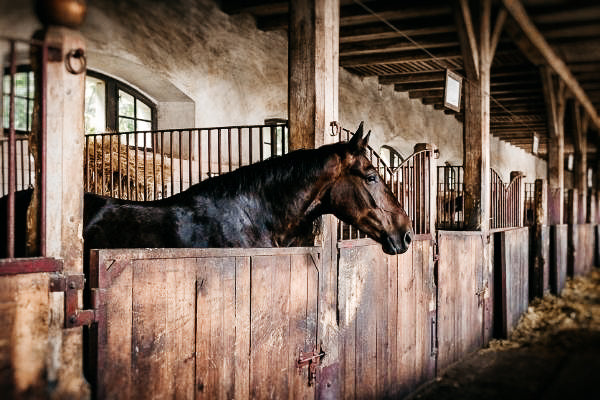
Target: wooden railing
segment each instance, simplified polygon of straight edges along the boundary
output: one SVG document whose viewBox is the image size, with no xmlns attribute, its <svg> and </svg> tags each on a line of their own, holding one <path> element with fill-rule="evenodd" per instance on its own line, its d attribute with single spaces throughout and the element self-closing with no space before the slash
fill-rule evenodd
<svg viewBox="0 0 600 400">
<path fill-rule="evenodd" d="M 508 185 L 505 185 L 497 172 L 490 168 L 490 206 L 490 229 L 493 229 L 522 226 L 522 196 L 521 192 L 522 186 L 522 175 L 515 176 Z"/>
<path fill-rule="evenodd" d="M 29 142 L 27 136 L 23 135 L 17 135 L 15 141 L 16 146 L 15 163 L 15 186 L 16 191 L 32 188 L 34 184 L 35 177 L 34 170 L 34 162 L 29 149 Z M 6 196 L 8 193 L 9 170 L 8 153 L 9 142 L 7 137 L 0 137 L 0 197 Z"/>
</svg>

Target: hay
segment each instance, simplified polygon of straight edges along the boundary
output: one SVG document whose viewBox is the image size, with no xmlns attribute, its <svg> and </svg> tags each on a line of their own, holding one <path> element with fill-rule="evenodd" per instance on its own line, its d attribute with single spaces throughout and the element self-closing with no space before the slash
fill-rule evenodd
<svg viewBox="0 0 600 400">
<path fill-rule="evenodd" d="M 547 295 L 542 299 L 537 299 L 532 302 L 525 314 L 521 316 L 519 323 L 511 335 L 510 340 L 491 340 L 490 345 L 490 350 L 498 350 L 508 348 L 514 348 L 534 344 L 547 344 L 553 336 L 563 331 L 582 329 L 600 331 L 600 270 L 594 268 L 588 275 L 568 280 L 565 288 L 560 296 Z"/>
<path fill-rule="evenodd" d="M 113 136 L 112 143 L 108 137 L 103 140 L 100 136 L 87 141 L 87 157 L 85 164 L 87 191 L 99 194 L 123 199 L 144 200 L 154 200 L 154 183 L 157 183 L 157 199 L 162 197 L 166 187 L 171 181 L 162 177 L 161 170 L 169 171 L 171 167 L 171 158 L 158 155 L 151 149 L 147 149 L 144 156 L 144 150 L 118 142 L 118 136 Z M 136 166 L 136 154 L 137 156 L 137 169 Z M 144 165 L 146 170 L 144 174 Z"/>
</svg>

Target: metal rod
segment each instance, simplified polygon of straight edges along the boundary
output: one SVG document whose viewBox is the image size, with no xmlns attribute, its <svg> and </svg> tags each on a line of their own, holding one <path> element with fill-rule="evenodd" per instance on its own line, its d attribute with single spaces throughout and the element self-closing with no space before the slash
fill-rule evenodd
<svg viewBox="0 0 600 400">
<path fill-rule="evenodd" d="M 15 41 L 10 41 L 10 87 L 9 110 L 9 130 L 8 153 L 8 184 L 7 219 L 7 254 L 8 258 L 14 258 L 15 244 L 15 201 L 16 179 L 16 161 L 15 154 L 16 150 L 15 113 L 15 86 L 16 60 Z"/>
<path fill-rule="evenodd" d="M 183 192 L 183 159 L 182 152 L 183 154 L 182 147 L 182 132 L 184 131 L 177 131 L 178 135 L 178 143 L 179 155 L 178 153 L 179 159 L 179 192 Z"/>
</svg>

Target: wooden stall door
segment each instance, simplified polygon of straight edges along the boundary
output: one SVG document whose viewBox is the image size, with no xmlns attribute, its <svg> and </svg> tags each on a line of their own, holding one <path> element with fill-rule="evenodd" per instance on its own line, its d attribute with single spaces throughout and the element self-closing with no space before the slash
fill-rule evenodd
<svg viewBox="0 0 600 400">
<path fill-rule="evenodd" d="M 554 225 L 550 226 L 550 284 L 551 292 L 557 295 L 561 293 L 565 286 L 568 266 L 568 225 Z"/>
<path fill-rule="evenodd" d="M 388 256 L 383 253 L 380 245 L 369 239 L 340 242 L 338 288 L 340 339 L 340 398 L 390 398 L 406 395 L 420 384 L 433 378 L 435 373 L 435 286 L 433 270 L 432 240 L 417 240 L 412 243 L 407 253 L 397 256 Z"/>
<path fill-rule="evenodd" d="M 103 250 L 93 253 L 92 262 L 97 271 L 97 303 L 99 312 L 97 362 L 97 397 L 101 399 L 137 398 L 142 399 L 175 398 L 219 399 L 240 398 L 314 398 L 314 386 L 308 386 L 308 371 L 297 372 L 296 363 L 300 351 L 312 351 L 316 345 L 319 266 L 319 253 L 313 248 L 291 249 L 217 249 Z"/>
<path fill-rule="evenodd" d="M 438 272 L 438 351 L 437 368 L 439 372 L 465 355 L 482 347 L 490 337 L 492 325 L 492 298 L 493 278 L 491 272 L 491 247 L 487 239 L 487 235 L 480 232 L 464 232 L 438 231 L 438 247 L 439 251 Z M 488 252 L 487 257 L 483 252 Z"/>
</svg>

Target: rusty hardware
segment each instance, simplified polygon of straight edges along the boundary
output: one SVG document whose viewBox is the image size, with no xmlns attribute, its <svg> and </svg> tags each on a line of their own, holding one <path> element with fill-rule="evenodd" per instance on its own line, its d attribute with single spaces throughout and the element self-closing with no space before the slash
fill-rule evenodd
<svg viewBox="0 0 600 400">
<path fill-rule="evenodd" d="M 50 291 L 55 292 L 64 292 L 64 309 L 65 321 L 64 328 L 70 328 L 93 324 L 96 320 L 95 310 L 83 310 L 79 309 L 79 291 L 83 289 L 85 284 L 85 277 L 81 274 L 66 275 L 60 274 L 54 274 L 50 280 Z M 92 294 L 97 295 L 96 290 Z M 93 304 L 95 302 L 93 297 Z"/>
<path fill-rule="evenodd" d="M 475 294 L 478 298 L 478 307 L 480 307 L 482 306 L 484 302 L 485 296 L 488 290 L 488 282 L 486 282 L 483 288 L 477 291 L 476 292 Z"/>
<path fill-rule="evenodd" d="M 432 317 L 431 320 L 431 324 L 430 341 L 431 351 L 430 355 L 431 357 L 435 357 L 438 353 L 437 336 L 437 324 L 436 317 Z"/>
<path fill-rule="evenodd" d="M 84 50 L 80 48 L 76 49 L 71 49 L 67 54 L 65 58 L 65 65 L 67 70 L 71 73 L 75 75 L 80 74 L 86 70 L 87 64 L 86 56 Z M 79 59 L 80 64 L 79 68 L 75 68 L 72 64 L 72 59 Z"/>
<path fill-rule="evenodd" d="M 317 373 L 317 369 L 322 359 L 325 355 L 325 353 L 322 349 L 320 343 L 313 351 L 309 352 L 303 352 L 301 349 L 299 352 L 299 358 L 297 361 L 297 368 L 300 375 L 302 372 L 302 368 L 306 366 L 310 367 L 309 368 L 308 375 L 308 386 L 312 386 L 315 382 Z"/>
<path fill-rule="evenodd" d="M 332 121 L 330 122 L 331 130 L 331 136 L 337 136 L 341 134 L 342 127 L 341 126 L 338 121 Z"/>
</svg>

